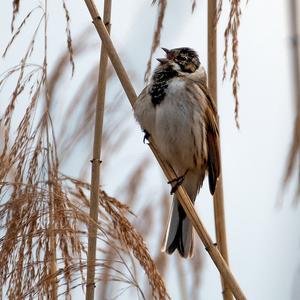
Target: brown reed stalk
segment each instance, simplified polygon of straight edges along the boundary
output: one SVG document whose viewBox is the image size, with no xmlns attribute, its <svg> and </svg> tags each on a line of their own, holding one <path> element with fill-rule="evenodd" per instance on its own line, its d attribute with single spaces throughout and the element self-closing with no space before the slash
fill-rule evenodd
<svg viewBox="0 0 300 300">
<path fill-rule="evenodd" d="M 185 191 L 182 187 L 179 187 L 176 193 L 184 210 L 191 221 L 195 229 L 216 266 L 223 277 L 228 284 L 237 300 L 244 300 L 246 298 L 229 268 L 226 262 L 213 242 L 196 212 L 190 199 Z M 121 83 L 129 100 L 132 105 L 136 102 L 137 96 L 135 92 L 124 67 L 122 64 L 108 33 L 93 0 L 85 0 L 85 2 L 89 11 L 96 29 L 104 45 Z M 161 159 L 154 142 L 150 137 L 149 146 L 154 154 L 169 181 L 177 177 L 176 175 L 169 165 Z"/>
<path fill-rule="evenodd" d="M 207 25 L 208 29 L 207 43 L 208 63 L 208 84 L 209 90 L 213 98 L 217 102 L 217 21 L 217 0 L 208 0 L 208 13 L 207 17 L 208 23 Z M 216 238 L 217 242 L 217 246 L 224 259 L 228 265 L 228 253 L 227 246 L 226 229 L 225 220 L 224 201 L 223 186 L 222 169 L 221 169 L 215 193 L 213 197 L 214 207 L 214 215 Z M 232 300 L 233 297 L 228 285 L 225 281 L 223 277 L 221 277 L 223 300 Z M 220 138 L 218 141 L 220 149 Z M 220 153 L 220 162 L 221 160 L 221 151 Z M 217 120 L 217 121 L 219 125 L 219 120 Z"/>
<path fill-rule="evenodd" d="M 100 173 L 100 162 L 102 139 L 105 99 L 106 83 L 107 71 L 108 57 L 103 44 L 102 43 L 101 48 L 100 64 L 99 69 L 98 86 L 95 123 L 94 133 L 93 156 L 92 162 L 91 181 L 90 208 L 90 217 L 92 221 L 90 221 L 88 231 L 88 246 L 87 269 L 86 299 L 87 300 L 94 300 L 95 283 L 94 285 L 95 275 L 96 247 L 97 241 L 96 237 L 97 235 L 97 228 L 96 224 L 98 220 L 98 201 L 99 195 Z M 109 34 L 110 30 L 111 8 L 111 0 L 104 0 L 104 14 L 103 18 L 105 23 L 106 29 Z"/>
</svg>

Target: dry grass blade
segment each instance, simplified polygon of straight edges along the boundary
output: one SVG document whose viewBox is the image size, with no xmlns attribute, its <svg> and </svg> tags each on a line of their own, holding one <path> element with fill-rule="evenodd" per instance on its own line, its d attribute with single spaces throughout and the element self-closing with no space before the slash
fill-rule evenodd
<svg viewBox="0 0 300 300">
<path fill-rule="evenodd" d="M 151 70 L 151 64 L 153 56 L 154 53 L 158 46 L 159 46 L 160 42 L 161 31 L 163 26 L 163 22 L 167 5 L 167 0 L 159 0 L 158 3 L 159 10 L 158 15 L 157 22 L 155 28 L 150 54 L 150 56 L 147 63 L 147 66 L 144 79 L 146 83 L 149 79 L 149 78 Z M 153 0 L 152 4 L 156 4 L 156 0 Z"/>
<path fill-rule="evenodd" d="M 24 27 L 26 23 L 34 11 L 42 8 L 39 6 L 33 9 L 25 16 L 23 20 L 18 27 L 16 31 L 12 36 L 5 49 L 2 55 L 2 57 L 6 57 L 4 56 L 8 53 L 7 52 L 15 40 L 19 35 Z"/>
<path fill-rule="evenodd" d="M 15 88 L 12 93 L 10 101 L 3 115 L 0 119 L 0 127 L 2 127 L 4 143 L 0 159 L 2 162 L 3 167 L 0 172 L 0 181 L 4 179 L 7 171 L 4 167 L 11 167 L 14 162 L 13 160 L 20 151 L 24 151 L 23 147 L 24 143 L 28 143 L 27 139 L 30 129 L 30 121 L 35 110 L 38 97 L 39 97 L 45 77 L 44 68 L 39 66 L 32 71 L 28 68 L 25 70 L 29 56 L 32 52 L 36 36 L 41 24 L 42 20 L 44 20 L 44 15 L 43 15 L 36 29 L 25 54 L 21 61 L 20 65 L 16 67 L 13 71 L 5 75 L 6 78 L 15 73 L 19 73 Z M 29 96 L 31 101 L 22 120 L 19 125 L 17 131 L 17 136 L 10 152 L 9 151 L 9 144 L 11 124 L 13 113 L 18 99 L 25 90 L 25 85 L 31 85 Z"/>
<path fill-rule="evenodd" d="M 67 42 L 67 46 L 69 53 L 69 58 L 72 68 L 72 77 L 74 74 L 75 68 L 74 57 L 74 53 L 72 43 L 72 39 L 70 27 L 70 16 L 65 0 L 62 1 L 63 5 L 63 8 L 65 13 L 66 23 L 66 28 Z"/>
<path fill-rule="evenodd" d="M 239 58 L 238 53 L 238 31 L 240 24 L 241 11 L 240 6 L 240 0 L 230 0 L 230 11 L 227 26 L 225 30 L 224 36 L 225 40 L 224 59 L 223 74 L 223 81 L 226 76 L 226 71 L 228 63 L 228 58 L 229 40 L 231 35 L 232 53 L 233 65 L 231 69 L 231 73 L 230 77 L 232 81 L 232 90 L 235 102 L 235 119 L 236 125 L 239 129 L 239 112 L 238 108 L 239 104 L 238 93 L 238 89 L 239 85 L 238 80 L 238 69 L 239 71 L 238 62 Z M 222 0 L 220 0 L 218 6 L 217 17 L 219 17 L 222 9 Z"/>
<path fill-rule="evenodd" d="M 14 25 L 15 19 L 19 11 L 20 4 L 20 0 L 13 0 L 13 14 L 11 24 L 11 32 L 15 31 L 14 30 Z"/>
<path fill-rule="evenodd" d="M 218 2 L 217 9 L 216 23 L 217 23 L 220 17 L 222 12 L 223 0 L 219 0 Z"/>
</svg>

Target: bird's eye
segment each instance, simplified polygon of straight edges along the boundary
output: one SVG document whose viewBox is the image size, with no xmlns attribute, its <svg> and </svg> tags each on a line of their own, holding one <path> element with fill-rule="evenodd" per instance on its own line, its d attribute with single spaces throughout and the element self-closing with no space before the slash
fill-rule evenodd
<svg viewBox="0 0 300 300">
<path fill-rule="evenodd" d="M 181 58 L 180 56 L 180 60 L 185 62 L 189 60 L 188 59 L 186 56 L 182 56 Z"/>
</svg>

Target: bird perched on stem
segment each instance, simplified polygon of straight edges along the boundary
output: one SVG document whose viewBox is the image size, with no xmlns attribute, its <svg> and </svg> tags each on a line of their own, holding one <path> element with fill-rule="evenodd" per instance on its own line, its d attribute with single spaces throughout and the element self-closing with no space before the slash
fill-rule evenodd
<svg viewBox="0 0 300 300">
<path fill-rule="evenodd" d="M 166 57 L 158 59 L 159 64 L 155 70 L 150 82 L 139 95 L 134 107 L 135 117 L 145 132 L 145 137 L 153 139 L 162 157 L 173 169 L 177 177 L 169 182 L 172 186 L 171 193 L 175 192 L 178 186 L 182 184 L 193 203 L 206 175 L 208 173 L 210 191 L 213 195 L 220 172 L 219 139 L 216 104 L 209 94 L 205 70 L 200 63 L 198 55 L 192 48 L 177 48 L 170 50 L 162 48 L 166 53 Z M 171 216 L 167 228 L 163 250 L 170 255 L 177 249 L 182 257 L 190 257 L 193 253 L 193 232 L 192 225 L 179 202 L 176 195 L 174 195 Z"/>
</svg>

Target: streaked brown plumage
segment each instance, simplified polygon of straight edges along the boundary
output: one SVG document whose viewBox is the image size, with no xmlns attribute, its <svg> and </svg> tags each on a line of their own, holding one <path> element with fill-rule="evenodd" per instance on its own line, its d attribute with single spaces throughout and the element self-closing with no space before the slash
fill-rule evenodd
<svg viewBox="0 0 300 300">
<path fill-rule="evenodd" d="M 220 173 L 218 119 L 216 106 L 208 91 L 205 71 L 200 62 L 196 52 L 189 48 L 179 48 L 168 50 L 163 48 L 167 55 L 165 59 L 159 59 L 160 63 L 154 72 L 150 83 L 139 96 L 134 108 L 136 118 L 142 127 L 154 140 L 162 157 L 172 166 L 178 178 L 184 178 L 182 183 L 193 203 L 203 182 L 206 172 L 208 173 L 210 193 L 214 194 L 217 181 Z M 190 257 L 193 252 L 193 241 L 192 226 L 175 195 L 173 201 L 172 214 L 167 229 L 163 250 L 170 254 L 177 249 L 183 257 Z M 175 180 L 173 184 L 177 185 Z"/>
</svg>

